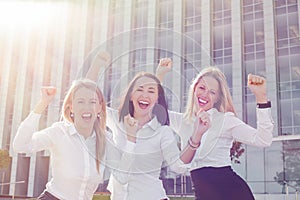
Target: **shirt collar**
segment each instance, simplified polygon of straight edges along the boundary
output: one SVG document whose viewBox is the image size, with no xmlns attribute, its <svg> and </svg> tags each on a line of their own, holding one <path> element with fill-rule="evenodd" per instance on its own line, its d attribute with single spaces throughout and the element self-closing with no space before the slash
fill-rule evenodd
<svg viewBox="0 0 300 200">
<path fill-rule="evenodd" d="M 72 135 L 79 134 L 80 135 L 76 129 L 74 124 L 73 123 L 69 123 L 69 134 Z M 94 130 L 91 136 L 88 137 L 91 138 L 95 138 L 96 136 L 96 134 Z"/>
<path fill-rule="evenodd" d="M 154 116 L 154 118 L 143 126 L 143 127 L 148 126 L 152 129 L 154 130 L 158 129 L 161 125 L 158 121 L 156 116 Z"/>
</svg>

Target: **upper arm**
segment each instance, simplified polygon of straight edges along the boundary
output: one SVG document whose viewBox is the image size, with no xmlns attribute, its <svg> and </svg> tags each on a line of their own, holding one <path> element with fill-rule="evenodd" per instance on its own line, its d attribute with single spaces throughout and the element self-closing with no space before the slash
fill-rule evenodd
<svg viewBox="0 0 300 200">
<path fill-rule="evenodd" d="M 180 132 L 179 132 L 183 119 L 183 114 L 178 112 L 170 111 L 168 110 L 170 121 L 170 126 L 176 133 L 180 135 Z"/>
<path fill-rule="evenodd" d="M 228 126 L 230 132 L 233 138 L 238 141 L 249 145 L 265 147 L 270 145 L 272 141 L 272 127 L 268 127 L 263 125 L 260 125 L 258 122 L 257 128 L 255 128 L 243 122 L 243 121 L 232 115 L 233 116 L 226 116 L 224 124 Z"/>
</svg>

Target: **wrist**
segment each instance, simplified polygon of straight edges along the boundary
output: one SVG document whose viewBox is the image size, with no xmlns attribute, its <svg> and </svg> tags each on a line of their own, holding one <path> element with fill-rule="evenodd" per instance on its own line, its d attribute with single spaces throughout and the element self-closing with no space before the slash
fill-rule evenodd
<svg viewBox="0 0 300 200">
<path fill-rule="evenodd" d="M 193 141 L 192 137 L 190 137 L 188 141 L 188 143 L 189 147 L 193 150 L 197 150 L 199 147 L 201 143 L 202 142 L 199 142 L 197 143 Z"/>
<path fill-rule="evenodd" d="M 38 114 L 42 114 L 47 107 L 48 105 L 49 104 L 42 101 L 41 101 L 34 107 L 33 112 Z"/>
<path fill-rule="evenodd" d="M 127 140 L 131 142 L 136 143 L 136 137 L 131 135 L 128 135 L 127 133 Z"/>
<path fill-rule="evenodd" d="M 268 101 L 264 103 L 257 103 L 257 108 L 271 108 L 271 101 Z"/>
<path fill-rule="evenodd" d="M 261 104 L 266 103 L 268 102 L 268 100 L 267 95 L 259 95 L 261 96 L 257 96 L 256 99 L 256 103 L 263 103 Z"/>
</svg>

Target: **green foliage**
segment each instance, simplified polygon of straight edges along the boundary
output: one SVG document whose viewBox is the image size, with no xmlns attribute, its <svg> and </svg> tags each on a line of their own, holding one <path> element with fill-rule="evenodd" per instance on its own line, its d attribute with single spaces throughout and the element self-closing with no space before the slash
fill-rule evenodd
<svg viewBox="0 0 300 200">
<path fill-rule="evenodd" d="M 9 166 L 11 159 L 9 155 L 9 151 L 4 149 L 0 149 L 0 170 L 3 169 L 7 169 Z"/>
<path fill-rule="evenodd" d="M 106 195 L 94 195 L 93 200 L 110 200 L 110 197 Z"/>
<path fill-rule="evenodd" d="M 291 187 L 299 190 L 300 186 L 300 145 L 299 141 L 287 141 L 283 142 L 283 147 L 282 156 L 284 163 L 284 167 L 283 171 L 279 172 L 276 172 L 276 176 L 274 178 L 275 181 L 279 184 L 283 186 L 286 184 Z"/>
</svg>

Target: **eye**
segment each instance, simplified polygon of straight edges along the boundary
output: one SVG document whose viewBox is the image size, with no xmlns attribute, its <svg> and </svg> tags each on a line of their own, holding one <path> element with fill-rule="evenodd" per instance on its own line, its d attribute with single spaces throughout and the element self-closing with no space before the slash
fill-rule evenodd
<svg viewBox="0 0 300 200">
<path fill-rule="evenodd" d="M 91 102 L 92 104 L 96 104 L 98 102 L 96 100 L 92 100 Z"/>
<path fill-rule="evenodd" d="M 205 88 L 206 87 L 202 86 L 197 87 L 202 90 L 205 90 Z"/>
<path fill-rule="evenodd" d="M 211 90 L 210 93 L 210 94 L 215 95 L 216 93 L 216 92 Z"/>
<path fill-rule="evenodd" d="M 150 90 L 147 92 L 151 93 L 155 93 L 155 91 L 154 90 Z"/>
<path fill-rule="evenodd" d="M 79 100 L 78 99 L 77 103 L 81 104 L 85 102 L 83 100 Z"/>
</svg>

